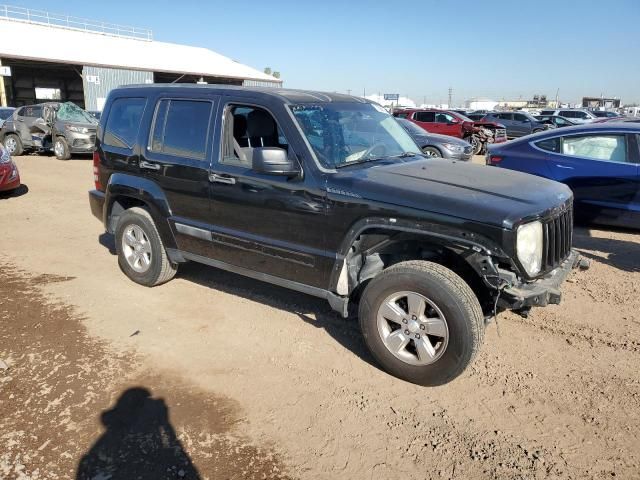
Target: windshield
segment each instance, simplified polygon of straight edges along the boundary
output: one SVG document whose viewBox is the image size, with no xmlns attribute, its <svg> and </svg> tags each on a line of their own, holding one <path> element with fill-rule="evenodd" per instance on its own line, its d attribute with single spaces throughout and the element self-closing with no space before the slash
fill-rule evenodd
<svg viewBox="0 0 640 480">
<path fill-rule="evenodd" d="M 474 122 L 470 118 L 463 114 L 459 113 L 457 113 L 458 116 L 460 120 L 462 120 L 464 122 Z"/>
<path fill-rule="evenodd" d="M 427 134 L 426 130 L 425 130 L 412 122 L 408 120 L 400 118 L 395 119 L 403 126 L 403 128 L 411 134 L 416 135 L 425 135 Z"/>
<path fill-rule="evenodd" d="M 0 120 L 6 120 L 13 112 L 13 110 L 9 109 L 0 109 Z"/>
<path fill-rule="evenodd" d="M 71 102 L 67 102 L 60 105 L 56 115 L 58 120 L 70 122 L 86 123 L 94 125 L 98 123 L 94 117 L 87 112 Z"/>
<path fill-rule="evenodd" d="M 343 102 L 293 105 L 291 109 L 300 127 L 319 160 L 326 168 L 334 168 L 354 163 L 410 154 L 420 154 L 421 151 L 406 131 L 380 106 L 369 103 Z"/>
</svg>

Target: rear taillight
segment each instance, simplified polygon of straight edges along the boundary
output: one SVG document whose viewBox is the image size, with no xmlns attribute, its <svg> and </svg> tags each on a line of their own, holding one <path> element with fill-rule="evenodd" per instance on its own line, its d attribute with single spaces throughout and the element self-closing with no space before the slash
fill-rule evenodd
<svg viewBox="0 0 640 480">
<path fill-rule="evenodd" d="M 95 189 L 98 190 L 102 191 L 104 190 L 99 178 L 99 166 L 100 160 L 99 155 L 97 151 L 93 151 L 93 169 Z"/>
<path fill-rule="evenodd" d="M 487 164 L 492 165 L 496 165 L 500 163 L 503 159 L 503 157 L 502 156 L 492 155 L 488 155 L 487 160 Z"/>
</svg>

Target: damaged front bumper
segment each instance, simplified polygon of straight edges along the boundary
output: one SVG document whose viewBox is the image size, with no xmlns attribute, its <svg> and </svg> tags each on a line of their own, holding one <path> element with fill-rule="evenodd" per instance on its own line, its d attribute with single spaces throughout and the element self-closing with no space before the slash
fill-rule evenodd
<svg viewBox="0 0 640 480">
<path fill-rule="evenodd" d="M 588 269 L 590 263 L 582 257 L 576 250 L 572 250 L 571 253 L 563 263 L 555 269 L 543 277 L 529 283 L 515 283 L 506 278 L 507 286 L 501 290 L 498 306 L 514 310 L 526 310 L 535 306 L 546 306 L 550 304 L 559 304 L 561 300 L 561 295 L 560 286 L 565 280 L 574 268 Z M 509 274 L 512 272 L 504 272 Z"/>
</svg>

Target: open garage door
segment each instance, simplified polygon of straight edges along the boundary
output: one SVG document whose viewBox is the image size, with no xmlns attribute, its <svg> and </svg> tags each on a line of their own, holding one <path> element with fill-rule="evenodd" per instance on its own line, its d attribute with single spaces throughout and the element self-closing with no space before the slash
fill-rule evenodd
<svg viewBox="0 0 640 480">
<path fill-rule="evenodd" d="M 84 109 L 84 94 L 82 76 L 82 66 L 2 58 L 2 65 L 11 67 L 11 76 L 3 77 L 5 85 L 7 104 L 15 107 L 49 101 L 71 101 Z"/>
</svg>

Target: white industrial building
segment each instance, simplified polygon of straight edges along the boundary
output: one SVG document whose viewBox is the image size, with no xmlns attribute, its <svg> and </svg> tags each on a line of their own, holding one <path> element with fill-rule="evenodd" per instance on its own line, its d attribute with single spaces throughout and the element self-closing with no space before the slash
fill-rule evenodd
<svg viewBox="0 0 640 480">
<path fill-rule="evenodd" d="M 499 102 L 486 98 L 473 98 L 465 102 L 465 108 L 473 110 L 491 110 L 495 109 Z"/>
<path fill-rule="evenodd" d="M 98 22 L 23 8 L 0 5 L 0 106 L 18 106 L 51 100 L 71 101 L 88 110 L 101 110 L 108 92 L 117 86 L 129 84 L 170 82 L 193 83 L 199 82 L 254 86 L 282 86 L 282 80 L 205 48 L 155 41 L 150 30 Z"/>
</svg>

